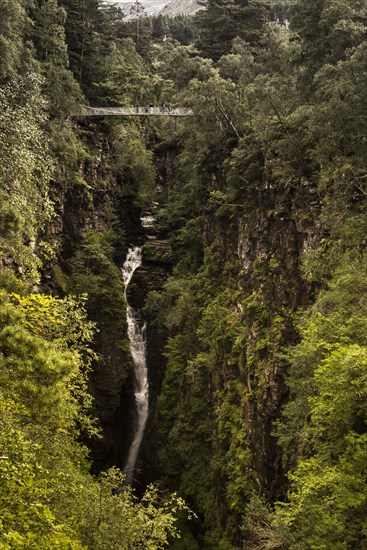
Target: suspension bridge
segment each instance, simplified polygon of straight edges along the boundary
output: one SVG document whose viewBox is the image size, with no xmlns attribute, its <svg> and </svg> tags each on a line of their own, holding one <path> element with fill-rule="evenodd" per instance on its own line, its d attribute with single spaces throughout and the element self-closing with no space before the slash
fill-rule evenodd
<svg viewBox="0 0 367 550">
<path fill-rule="evenodd" d="M 183 117 L 194 116 L 192 109 L 181 107 L 170 107 L 163 105 L 159 107 L 149 106 L 125 107 L 91 107 L 87 106 L 83 107 L 83 114 L 88 117 L 95 116 L 154 116 L 177 117 Z"/>
</svg>

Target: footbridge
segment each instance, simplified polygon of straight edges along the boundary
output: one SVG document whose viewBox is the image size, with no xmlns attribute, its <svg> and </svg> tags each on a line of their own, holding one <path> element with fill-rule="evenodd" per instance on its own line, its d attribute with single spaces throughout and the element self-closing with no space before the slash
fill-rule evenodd
<svg viewBox="0 0 367 550">
<path fill-rule="evenodd" d="M 181 107 L 170 107 L 163 105 L 160 107 L 148 106 L 126 107 L 91 107 L 87 106 L 83 107 L 83 114 L 88 117 L 93 116 L 155 116 L 178 117 L 183 117 L 194 116 L 192 109 Z"/>
</svg>

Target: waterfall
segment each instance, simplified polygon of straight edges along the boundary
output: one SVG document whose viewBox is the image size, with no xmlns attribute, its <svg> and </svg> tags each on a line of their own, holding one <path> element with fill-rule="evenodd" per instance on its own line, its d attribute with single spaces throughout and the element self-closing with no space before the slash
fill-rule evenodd
<svg viewBox="0 0 367 550">
<path fill-rule="evenodd" d="M 149 240 L 153 240 L 157 238 L 158 237 L 151 232 L 154 228 L 156 221 L 155 217 L 150 213 L 146 213 L 145 215 L 141 216 L 140 220 L 143 227 L 145 229 L 146 235 Z"/>
<path fill-rule="evenodd" d="M 128 336 L 134 372 L 134 391 L 136 410 L 136 419 L 134 429 L 134 438 L 130 447 L 124 470 L 127 479 L 127 483 L 131 484 L 139 451 L 144 433 L 145 426 L 147 421 L 149 409 L 149 389 L 148 374 L 146 356 L 146 324 L 139 311 L 127 305 L 127 314 Z M 129 250 L 122 270 L 125 287 L 125 297 L 127 287 L 130 282 L 134 272 L 142 264 L 142 249 L 139 247 L 135 247 Z"/>
</svg>

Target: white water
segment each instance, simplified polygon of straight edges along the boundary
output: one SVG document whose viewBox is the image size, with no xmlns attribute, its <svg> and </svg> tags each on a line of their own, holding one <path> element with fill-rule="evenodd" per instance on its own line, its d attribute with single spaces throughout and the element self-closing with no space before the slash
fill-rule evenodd
<svg viewBox="0 0 367 550">
<path fill-rule="evenodd" d="M 128 305 L 127 310 L 128 335 L 134 371 L 134 392 L 136 408 L 136 418 L 134 438 L 130 448 L 124 470 L 128 484 L 131 484 L 139 451 L 144 433 L 149 411 L 149 388 L 146 355 L 146 325 L 139 312 Z M 139 246 L 129 250 L 122 270 L 125 287 L 125 292 L 134 272 L 142 264 L 142 250 Z"/>
<path fill-rule="evenodd" d="M 153 240 L 157 238 L 157 236 L 153 234 L 152 235 L 152 231 L 156 222 L 156 220 L 153 215 L 148 213 L 140 218 L 141 222 L 142 225 L 146 232 L 147 237 L 149 240 Z"/>
</svg>

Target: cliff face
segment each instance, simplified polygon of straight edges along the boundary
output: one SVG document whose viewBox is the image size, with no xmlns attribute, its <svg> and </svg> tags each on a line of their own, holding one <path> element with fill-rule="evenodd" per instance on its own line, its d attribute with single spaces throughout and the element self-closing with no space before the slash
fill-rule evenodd
<svg viewBox="0 0 367 550">
<path fill-rule="evenodd" d="M 90 319 L 96 324 L 94 350 L 96 354 L 90 376 L 91 391 L 94 398 L 95 413 L 102 430 L 102 439 L 91 442 L 95 470 L 116 464 L 122 466 L 130 442 L 134 406 L 129 374 L 130 368 L 130 358 L 127 339 L 126 308 L 121 270 L 128 248 L 128 243 L 143 239 L 143 229 L 140 224 L 140 210 L 133 193 L 126 193 L 123 182 L 106 166 L 111 162 L 111 136 L 99 130 L 98 125 L 91 124 L 88 144 L 91 152 L 79 179 L 58 191 L 57 201 L 61 206 L 57 216 L 48 226 L 46 236 L 50 241 L 59 243 L 60 253 L 56 264 L 54 258 L 44 267 L 42 287 L 59 293 L 88 294 L 86 308 Z"/>
<path fill-rule="evenodd" d="M 43 267 L 42 289 L 62 294 L 87 294 L 86 308 L 90 319 L 97 325 L 93 348 L 96 353 L 90 375 L 90 388 L 94 398 L 95 413 L 102 429 L 102 439 L 89 441 L 92 452 L 94 469 L 98 471 L 112 465 L 123 467 L 132 440 L 135 415 L 132 366 L 127 335 L 126 306 L 121 270 L 129 248 L 137 245 L 143 247 L 143 264 L 136 272 L 128 288 L 128 301 L 132 307 L 143 310 L 149 292 L 160 290 L 171 269 L 173 260 L 169 243 L 161 238 L 150 238 L 152 232 L 143 228 L 140 217 L 143 213 L 138 194 L 138 186 L 126 165 L 121 174 L 110 168 L 115 161 L 115 151 L 114 132 L 92 121 L 85 129 L 87 136 L 85 146 L 88 151 L 87 161 L 82 164 L 79 177 L 58 189 L 56 215 L 47 226 L 45 238 L 52 243 L 58 243 L 59 253 L 57 257 L 53 256 Z M 149 370 L 152 407 L 156 400 L 163 374 L 164 364 L 163 352 L 166 336 L 157 329 L 152 318 L 147 313 Z M 167 175 L 171 161 L 158 157 L 157 166 L 161 183 Z M 150 165 L 151 177 L 155 181 L 155 167 Z"/>
<path fill-rule="evenodd" d="M 149 415 L 146 427 L 141 451 L 139 455 L 134 478 L 144 485 L 154 480 L 154 473 L 152 469 L 152 463 L 154 459 L 149 450 L 149 443 L 146 442 L 151 432 L 151 420 L 153 416 L 165 369 L 165 359 L 163 354 L 167 336 L 165 331 L 159 330 L 155 323 L 156 319 L 145 310 L 148 294 L 160 291 L 172 268 L 172 253 L 168 242 L 164 240 L 153 239 L 144 241 L 142 251 L 142 265 L 135 272 L 132 280 L 128 288 L 128 301 L 131 306 L 140 310 L 147 324 L 147 343 L 146 348 L 149 385 Z M 131 402 L 132 408 L 130 412 L 134 412 L 135 405 Z M 129 391 L 129 385 L 125 388 Z"/>
<path fill-rule="evenodd" d="M 193 527 L 200 548 L 215 548 L 219 540 L 231 540 L 233 544 L 240 544 L 241 537 L 238 531 L 241 511 L 254 491 L 266 496 L 268 502 L 284 498 L 286 485 L 280 449 L 274 435 L 275 424 L 288 397 L 288 388 L 286 384 L 287 364 L 282 358 L 282 349 L 297 342 L 299 337 L 294 324 L 294 314 L 299 308 L 307 306 L 312 300 L 314 290 L 301 273 L 301 258 L 306 250 L 315 248 L 322 236 L 320 229 L 320 204 L 317 190 L 307 179 L 301 178 L 291 185 L 258 185 L 245 212 L 235 204 L 211 207 L 195 221 L 191 216 L 190 232 L 172 240 L 174 269 L 162 292 L 150 294 L 151 338 L 150 353 L 160 362 L 158 382 L 158 399 L 152 406 L 152 419 L 147 433 L 143 458 L 147 476 L 160 479 L 183 494 L 193 508 L 203 514 L 200 526 Z M 160 259 L 167 262 L 166 244 L 146 245 L 146 264 L 138 276 L 144 282 L 148 271 L 157 269 Z M 218 176 L 213 174 L 210 181 L 218 185 Z M 183 238 L 187 244 L 184 254 L 181 247 Z M 167 337 L 164 355 L 161 348 Z"/>
<path fill-rule="evenodd" d="M 313 293 L 311 286 L 305 282 L 300 270 L 300 263 L 305 250 L 318 244 L 321 237 L 319 230 L 320 205 L 315 188 L 303 179 L 297 188 L 263 190 L 258 197 L 259 207 L 245 219 L 239 217 L 237 223 L 237 253 L 240 266 L 237 282 L 240 301 L 250 305 L 249 315 L 244 324 L 248 332 L 244 342 L 243 356 L 245 384 L 248 398 L 244 410 L 244 418 L 248 428 L 254 470 L 256 474 L 258 486 L 270 501 L 283 498 L 285 490 L 280 451 L 273 435 L 275 422 L 287 397 L 288 390 L 285 382 L 286 364 L 280 359 L 282 347 L 289 346 L 297 342 L 298 336 L 293 324 L 294 313 L 311 302 Z M 302 204 L 302 214 L 298 206 Z"/>
</svg>

